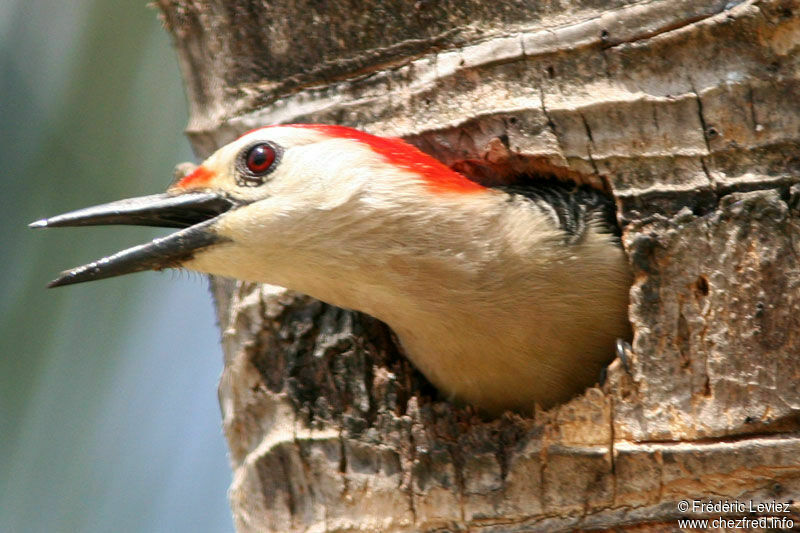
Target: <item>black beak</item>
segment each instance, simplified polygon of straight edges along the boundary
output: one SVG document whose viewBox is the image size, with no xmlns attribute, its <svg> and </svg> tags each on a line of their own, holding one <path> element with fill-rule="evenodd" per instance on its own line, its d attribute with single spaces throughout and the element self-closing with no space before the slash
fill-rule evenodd
<svg viewBox="0 0 800 533">
<path fill-rule="evenodd" d="M 33 222 L 30 227 L 52 227 L 120 224 L 180 228 L 184 228 L 168 236 L 155 239 L 149 243 L 133 247 L 82 266 L 64 272 L 56 279 L 49 283 L 48 288 L 95 280 L 141 271 L 176 267 L 192 257 L 197 250 L 225 240 L 212 229 L 216 218 L 237 205 L 233 201 L 214 193 L 198 192 L 173 195 L 161 194 L 129 199 L 87 208 Z"/>
</svg>

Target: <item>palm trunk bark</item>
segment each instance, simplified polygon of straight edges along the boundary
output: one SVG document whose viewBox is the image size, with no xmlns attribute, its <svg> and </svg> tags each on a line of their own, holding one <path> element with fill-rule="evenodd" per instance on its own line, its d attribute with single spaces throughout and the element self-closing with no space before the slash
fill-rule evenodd
<svg viewBox="0 0 800 533">
<path fill-rule="evenodd" d="M 479 180 L 512 181 L 525 172 L 589 182 L 614 192 L 635 279 L 629 308 L 634 337 L 628 373 L 615 361 L 605 383 L 554 409 L 490 420 L 436 398 L 436 393 L 399 353 L 389 330 L 375 319 L 278 288 L 212 279 L 226 359 L 219 393 L 234 475 L 230 496 L 238 531 L 544 531 L 617 528 L 650 531 L 675 528 L 680 516 L 742 516 L 745 512 L 694 512 L 678 506 L 679 500 L 800 501 L 800 224 L 799 1 L 786 0 L 692 0 L 536 2 L 496 0 L 338 2 L 243 0 L 157 0 L 180 57 L 191 113 L 188 134 L 200 158 L 254 126 L 293 122 L 336 123 L 403 138 Z M 760 514 L 798 521 L 796 502 L 789 512 Z"/>
</svg>

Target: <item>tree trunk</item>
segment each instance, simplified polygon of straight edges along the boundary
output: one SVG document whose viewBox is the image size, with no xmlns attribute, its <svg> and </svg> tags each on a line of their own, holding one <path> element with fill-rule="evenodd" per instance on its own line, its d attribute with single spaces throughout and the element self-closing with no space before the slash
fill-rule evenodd
<svg viewBox="0 0 800 533">
<path fill-rule="evenodd" d="M 627 370 L 616 360 L 605 383 L 554 409 L 488 419 L 443 401 L 399 352 L 389 329 L 374 319 L 277 288 L 217 279 L 212 281 L 226 357 L 219 393 L 234 475 L 230 496 L 238 531 L 521 531 L 620 528 L 646 532 L 677 528 L 680 516 L 767 516 L 798 521 L 798 503 L 788 512 L 686 511 L 678 501 L 800 502 L 800 178 L 800 58 L 800 0 L 692 0 L 533 2 L 518 0 L 400 0 L 321 2 L 306 0 L 158 0 L 168 29 L 174 35 L 192 113 L 187 133 L 201 158 L 250 128 L 273 123 L 318 122 L 349 125 L 382 135 L 400 136 L 479 181 L 512 181 L 525 172 L 592 183 L 614 193 L 635 278 L 629 312 L 635 336 Z"/>
</svg>

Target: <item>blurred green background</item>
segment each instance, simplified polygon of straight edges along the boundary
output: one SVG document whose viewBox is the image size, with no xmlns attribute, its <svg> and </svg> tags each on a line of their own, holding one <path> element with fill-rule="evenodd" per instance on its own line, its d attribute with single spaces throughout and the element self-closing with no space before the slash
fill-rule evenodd
<svg viewBox="0 0 800 533">
<path fill-rule="evenodd" d="M 72 0 L 0 0 L 0 169 L 4 186 L 0 199 L 0 309 L 0 532 L 199 532 L 233 531 L 226 495 L 230 477 L 215 389 L 223 361 L 205 278 L 183 273 L 146 273 L 52 290 L 43 287 L 60 271 L 165 233 L 143 228 L 91 228 L 32 230 L 25 226 L 35 219 L 98 203 L 162 191 L 169 183 L 174 163 L 194 159 L 182 133 L 187 117 L 175 54 L 153 8 L 147 8 L 144 1 Z"/>
</svg>

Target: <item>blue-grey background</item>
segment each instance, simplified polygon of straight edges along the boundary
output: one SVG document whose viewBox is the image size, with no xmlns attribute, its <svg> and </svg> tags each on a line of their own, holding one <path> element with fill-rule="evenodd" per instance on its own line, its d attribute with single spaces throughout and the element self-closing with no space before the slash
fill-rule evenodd
<svg viewBox="0 0 800 533">
<path fill-rule="evenodd" d="M 0 532 L 224 532 L 233 530 L 226 495 L 230 477 L 215 389 L 223 361 L 206 281 L 200 276 L 183 273 L 147 273 L 46 291 L 45 283 L 60 271 L 144 241 L 161 232 L 143 228 L 28 229 L 25 224 L 41 217 L 119 198 L 160 192 L 168 185 L 174 163 L 193 158 L 182 132 L 187 117 L 175 54 L 153 8 L 147 8 L 144 1 L 72 0 L 1 0 L 0 9 L 0 311 Z"/>
</svg>

